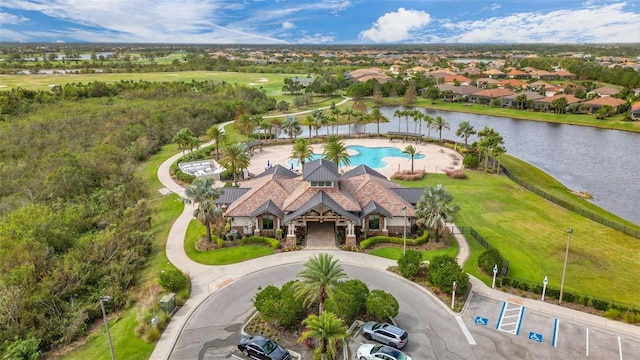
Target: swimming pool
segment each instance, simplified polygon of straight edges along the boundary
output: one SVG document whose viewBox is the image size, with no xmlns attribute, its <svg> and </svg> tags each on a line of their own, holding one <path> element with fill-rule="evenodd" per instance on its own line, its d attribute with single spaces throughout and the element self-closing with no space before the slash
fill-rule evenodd
<svg viewBox="0 0 640 360">
<path fill-rule="evenodd" d="M 382 160 L 384 157 L 399 157 L 407 159 L 411 159 L 410 155 L 402 153 L 401 149 L 393 147 L 369 147 L 358 145 L 351 145 L 346 147 L 352 154 L 350 157 L 350 167 L 356 167 L 364 164 L 371 168 L 383 168 L 389 165 Z M 290 167 L 293 163 L 293 168 L 301 168 L 298 159 L 290 159 L 286 162 Z M 314 153 L 310 161 L 323 158 L 322 154 Z M 416 154 L 413 159 L 422 159 L 426 156 L 423 154 Z"/>
</svg>

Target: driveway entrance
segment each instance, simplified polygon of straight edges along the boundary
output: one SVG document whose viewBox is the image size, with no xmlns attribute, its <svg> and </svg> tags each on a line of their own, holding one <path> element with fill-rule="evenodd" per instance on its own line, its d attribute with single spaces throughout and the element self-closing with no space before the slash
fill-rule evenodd
<svg viewBox="0 0 640 360">
<path fill-rule="evenodd" d="M 336 243 L 336 237 L 335 222 L 331 221 L 326 221 L 322 222 L 307 222 L 306 249 L 331 249 L 335 250 L 337 248 Z"/>
</svg>

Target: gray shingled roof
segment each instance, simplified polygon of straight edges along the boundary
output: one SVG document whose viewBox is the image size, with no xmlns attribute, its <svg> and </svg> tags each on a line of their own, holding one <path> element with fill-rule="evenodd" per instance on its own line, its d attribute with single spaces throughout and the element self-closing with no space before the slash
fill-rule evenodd
<svg viewBox="0 0 640 360">
<path fill-rule="evenodd" d="M 268 200 L 249 215 L 252 217 L 256 217 L 266 212 L 266 213 L 270 213 L 277 216 L 281 218 L 284 216 L 283 212 L 272 200 Z"/>
<path fill-rule="evenodd" d="M 340 178 L 338 168 L 336 164 L 332 162 L 325 159 L 319 159 L 304 164 L 303 179 L 305 181 L 338 181 Z"/>
<path fill-rule="evenodd" d="M 364 206 L 360 215 L 363 217 L 369 214 L 376 212 L 385 216 L 385 217 L 392 218 L 393 216 L 386 210 L 373 200 L 368 203 L 368 204 Z"/>
<path fill-rule="evenodd" d="M 423 193 L 425 189 L 423 188 L 391 188 L 390 190 L 394 192 L 400 196 L 404 200 L 413 205 L 417 203 Z"/>
<path fill-rule="evenodd" d="M 386 177 L 369 167 L 363 164 L 356 167 L 352 169 L 345 173 L 342 177 L 345 178 L 349 178 L 364 174 L 368 174 L 386 179 Z"/>
<path fill-rule="evenodd" d="M 225 187 L 221 189 L 223 194 L 217 199 L 215 201 L 216 204 L 231 204 L 243 195 L 248 191 L 252 189 L 248 188 Z"/>
<path fill-rule="evenodd" d="M 282 166 L 278 164 L 274 166 L 255 176 L 256 178 L 268 175 L 275 174 L 279 177 L 293 178 L 297 176 L 297 174 Z"/>
<path fill-rule="evenodd" d="M 322 204 L 332 210 L 338 214 L 347 218 L 352 221 L 358 225 L 360 225 L 360 219 L 357 215 L 347 211 L 343 208 L 329 196 L 323 191 L 319 191 L 297 210 L 284 216 L 283 222 L 286 223 L 294 219 L 299 216 L 304 214 L 308 212 L 318 205 Z"/>
</svg>

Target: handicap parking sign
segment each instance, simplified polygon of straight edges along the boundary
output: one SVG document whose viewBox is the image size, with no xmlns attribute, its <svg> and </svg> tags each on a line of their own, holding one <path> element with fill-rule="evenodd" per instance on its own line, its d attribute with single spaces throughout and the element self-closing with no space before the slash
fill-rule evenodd
<svg viewBox="0 0 640 360">
<path fill-rule="evenodd" d="M 534 332 L 530 332 L 529 334 L 529 338 L 530 340 L 538 342 L 542 342 L 543 337 L 542 334 L 539 334 Z"/>
<path fill-rule="evenodd" d="M 479 325 L 486 326 L 488 322 L 488 320 L 489 319 L 478 316 L 477 316 L 475 320 L 475 324 Z"/>
</svg>

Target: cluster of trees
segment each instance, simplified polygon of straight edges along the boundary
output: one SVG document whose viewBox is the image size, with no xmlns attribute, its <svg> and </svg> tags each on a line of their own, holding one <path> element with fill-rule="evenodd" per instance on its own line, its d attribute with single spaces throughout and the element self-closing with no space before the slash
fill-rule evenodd
<svg viewBox="0 0 640 360">
<path fill-rule="evenodd" d="M 347 276 L 337 260 L 330 255 L 321 253 L 307 261 L 303 270 L 298 274 L 299 280 L 290 281 L 280 288 L 270 285 L 263 289 L 259 289 L 252 302 L 263 319 L 276 325 L 291 329 L 301 323 L 305 326 L 305 330 L 297 340 L 301 343 L 313 338 L 316 345 L 314 358 L 336 359 L 337 343 L 347 337 L 347 324 L 364 315 L 384 320 L 397 316 L 400 306 L 394 296 L 380 289 L 370 290 L 365 283 L 356 279 L 347 280 Z M 318 315 L 312 313 L 317 307 Z"/>
<path fill-rule="evenodd" d="M 136 165 L 171 141 L 181 129 L 187 128 L 184 146 L 193 146 L 193 137 L 199 137 L 219 123 L 231 120 L 239 112 L 257 110 L 256 104 L 266 97 L 261 91 L 229 84 L 124 82 L 104 85 L 113 92 L 107 97 L 75 97 L 69 102 L 65 96 L 73 89 L 83 92 L 95 85 L 73 84 L 57 93 L 51 92 L 49 101 L 36 102 L 35 93 L 24 91 L 4 92 L 0 96 L 4 101 L 9 98 L 27 105 L 28 111 L 7 112 L 0 123 L 0 250 L 0 353 L 12 353 L 26 347 L 45 352 L 68 343 L 86 334 L 90 324 L 101 317 L 99 299 L 106 294 L 114 299 L 106 304 L 108 312 L 125 307 L 131 300 L 129 289 L 137 283 L 140 270 L 151 253 L 153 238 L 151 231 L 152 216 L 147 200 L 151 195 L 136 174 Z M 195 86 L 203 91 L 193 91 Z"/>
</svg>

